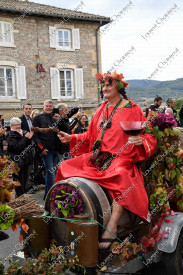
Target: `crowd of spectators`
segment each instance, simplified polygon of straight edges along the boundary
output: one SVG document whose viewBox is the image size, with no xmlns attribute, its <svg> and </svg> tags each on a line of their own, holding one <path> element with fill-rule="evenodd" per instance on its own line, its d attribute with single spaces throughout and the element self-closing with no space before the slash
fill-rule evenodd
<svg viewBox="0 0 183 275">
<path fill-rule="evenodd" d="M 178 115 L 177 116 L 177 112 L 175 108 L 176 102 L 175 98 L 171 98 L 171 97 L 166 100 L 166 106 L 162 106 L 162 104 L 163 102 L 161 97 L 157 95 L 154 100 L 154 103 L 152 104 L 148 107 L 148 105 L 144 99 L 144 101 L 143 106 L 144 104 L 143 112 L 146 117 L 147 117 L 149 113 L 153 112 L 164 113 L 168 113 L 174 117 L 176 119 L 178 126 L 183 127 L 183 106 L 182 106 Z M 178 117 L 179 114 L 179 119 Z"/>
<path fill-rule="evenodd" d="M 2 116 L 0 116 L 0 155 L 2 158 L 5 154 L 9 156 L 11 160 L 15 162 L 19 168 L 18 175 L 13 175 L 14 179 L 20 182 L 21 185 L 15 189 L 17 197 L 25 193 L 34 193 L 39 190 L 37 187 L 40 183 L 45 184 L 44 200 L 52 185 L 53 186 L 58 165 L 62 161 L 71 158 L 69 144 L 62 144 L 57 135 L 59 131 L 63 131 L 69 134 L 76 132 L 78 133 L 82 133 L 88 129 L 88 118 L 81 110 L 81 106 L 76 107 L 69 109 L 66 104 L 59 104 L 55 109 L 52 100 L 46 100 L 43 105 L 43 109 L 41 112 L 37 109 L 32 109 L 31 103 L 26 103 L 23 107 L 23 114 L 19 117 L 14 117 L 10 119 L 10 130 L 4 127 Z M 70 118 L 75 115 L 73 119 Z"/>
</svg>

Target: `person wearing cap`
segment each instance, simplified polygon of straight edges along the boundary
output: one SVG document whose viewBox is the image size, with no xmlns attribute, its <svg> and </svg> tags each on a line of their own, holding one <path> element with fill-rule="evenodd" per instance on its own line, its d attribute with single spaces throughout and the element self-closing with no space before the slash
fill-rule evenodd
<svg viewBox="0 0 183 275">
<path fill-rule="evenodd" d="M 144 187 L 144 183 L 142 174 L 137 168 L 136 163 L 141 161 L 146 160 L 154 154 L 157 146 L 157 142 L 154 135 L 145 133 L 129 137 L 121 128 L 119 123 L 126 121 L 147 122 L 140 107 L 127 97 L 125 89 L 129 84 L 123 80 L 123 74 L 118 74 L 115 70 L 113 75 L 111 72 L 96 75 L 101 85 L 101 96 L 107 98 L 97 110 L 94 115 L 88 129 L 85 133 L 72 135 L 62 132 L 58 134 L 59 139 L 64 143 L 70 143 L 72 155 L 76 157 L 61 163 L 57 171 L 55 182 L 71 177 L 81 177 L 91 179 L 108 190 L 112 197 L 114 205 L 110 219 L 107 225 L 107 229 L 99 240 L 99 249 L 103 249 L 107 250 L 115 239 L 114 235 L 117 235 L 117 226 L 124 209 L 125 208 L 144 219 L 148 218 L 148 197 Z M 130 146 L 125 145 L 130 141 Z"/>
</svg>

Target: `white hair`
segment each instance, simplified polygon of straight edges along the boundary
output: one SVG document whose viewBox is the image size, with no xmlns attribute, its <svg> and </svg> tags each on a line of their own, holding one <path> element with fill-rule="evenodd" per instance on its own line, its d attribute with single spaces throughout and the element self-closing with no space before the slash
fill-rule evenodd
<svg viewBox="0 0 183 275">
<path fill-rule="evenodd" d="M 166 108 L 165 114 L 166 113 L 173 114 L 173 110 L 170 108 Z"/>
<path fill-rule="evenodd" d="M 64 106 L 68 107 L 67 106 L 67 104 L 63 103 L 59 103 L 61 104 L 58 104 L 57 108 L 62 111 L 63 111 Z"/>
<path fill-rule="evenodd" d="M 10 127 L 13 125 L 17 124 L 21 124 L 21 122 L 22 122 L 20 118 L 16 117 L 14 117 L 10 119 Z"/>
</svg>

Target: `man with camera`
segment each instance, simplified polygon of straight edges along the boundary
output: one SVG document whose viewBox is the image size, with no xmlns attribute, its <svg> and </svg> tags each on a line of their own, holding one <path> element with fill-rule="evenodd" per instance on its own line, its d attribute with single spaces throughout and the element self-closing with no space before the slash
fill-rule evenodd
<svg viewBox="0 0 183 275">
<path fill-rule="evenodd" d="M 81 106 L 75 107 L 68 111 L 68 108 L 66 104 L 62 103 L 58 105 L 58 110 L 60 117 L 60 119 L 56 122 L 58 122 L 57 127 L 59 130 L 60 131 L 67 132 L 65 133 L 71 134 L 72 129 L 73 129 L 82 115 L 82 113 L 78 111 L 81 109 Z M 69 144 L 64 144 L 60 142 L 58 149 L 59 153 L 59 160 L 61 161 L 69 159 L 71 157 L 70 154 L 70 148 Z M 69 119 L 72 115 L 76 114 L 75 118 L 70 122 Z"/>
</svg>

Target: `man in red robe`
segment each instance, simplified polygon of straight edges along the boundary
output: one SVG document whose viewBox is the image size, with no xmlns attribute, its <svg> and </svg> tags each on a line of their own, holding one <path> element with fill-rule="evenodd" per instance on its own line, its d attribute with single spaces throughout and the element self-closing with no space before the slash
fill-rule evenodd
<svg viewBox="0 0 183 275">
<path fill-rule="evenodd" d="M 108 190 L 116 203 L 117 206 L 113 207 L 111 218 L 106 228 L 114 234 L 117 234 L 117 224 L 122 213 L 123 207 L 143 218 L 147 218 L 148 212 L 148 198 L 144 186 L 143 176 L 138 170 L 136 163 L 142 161 L 146 160 L 153 155 L 156 150 L 157 143 L 155 137 L 150 134 L 140 134 L 136 136 L 129 137 L 121 128 L 119 122 L 126 121 L 146 121 L 140 107 L 132 101 L 127 98 L 124 89 L 126 83 L 122 78 L 118 81 L 120 75 L 107 73 L 109 74 L 105 79 L 102 74 L 99 79 L 102 79 L 103 87 L 102 91 L 107 101 L 103 102 L 94 115 L 90 124 L 88 131 L 82 134 L 71 135 L 61 132 L 59 137 L 62 142 L 70 142 L 71 155 L 76 157 L 63 162 L 60 165 L 57 172 L 55 182 L 71 177 L 81 177 L 93 180 Z M 99 151 L 110 153 L 109 161 L 110 165 L 106 169 L 99 169 L 91 160 L 95 155 L 92 149 L 97 140 L 100 140 Z M 109 248 L 111 239 L 109 241 L 110 233 L 105 230 L 98 248 Z M 120 82 L 124 87 L 116 86 Z M 131 144 L 126 145 L 130 139 Z M 108 121 L 110 124 L 106 126 Z"/>
</svg>

